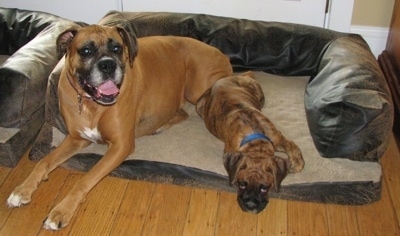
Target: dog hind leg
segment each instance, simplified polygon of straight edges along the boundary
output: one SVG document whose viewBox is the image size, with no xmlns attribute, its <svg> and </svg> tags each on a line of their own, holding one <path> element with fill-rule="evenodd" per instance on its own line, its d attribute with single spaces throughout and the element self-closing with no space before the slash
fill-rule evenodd
<svg viewBox="0 0 400 236">
<path fill-rule="evenodd" d="M 288 156 L 289 161 L 290 163 L 289 172 L 292 173 L 300 172 L 303 168 L 305 163 L 300 149 L 293 141 L 289 140 L 287 140 L 282 134 L 281 137 L 281 142 L 274 147 L 280 152 L 285 152 Z"/>
<path fill-rule="evenodd" d="M 158 134 L 165 130 L 169 128 L 173 125 L 183 121 L 187 119 L 189 115 L 187 113 L 183 108 L 180 108 L 170 120 L 162 126 L 156 130 L 152 133 L 153 135 Z"/>
</svg>

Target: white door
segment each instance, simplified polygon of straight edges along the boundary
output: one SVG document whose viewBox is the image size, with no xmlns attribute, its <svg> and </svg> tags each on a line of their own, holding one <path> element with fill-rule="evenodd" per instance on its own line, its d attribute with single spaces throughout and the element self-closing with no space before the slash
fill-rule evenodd
<svg viewBox="0 0 400 236">
<path fill-rule="evenodd" d="M 222 16 L 248 19 L 252 20 L 275 21 L 295 23 L 311 25 L 320 27 L 324 27 L 325 18 L 326 0 L 145 0 L 121 0 L 122 4 L 121 8 L 125 11 L 144 12 L 142 11 L 155 12 L 172 12 L 195 13 L 201 13 Z"/>
</svg>

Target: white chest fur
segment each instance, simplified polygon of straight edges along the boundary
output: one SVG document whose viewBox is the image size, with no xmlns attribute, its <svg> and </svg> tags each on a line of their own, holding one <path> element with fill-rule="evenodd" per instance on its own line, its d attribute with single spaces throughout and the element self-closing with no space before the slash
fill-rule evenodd
<svg viewBox="0 0 400 236">
<path fill-rule="evenodd" d="M 102 138 L 101 134 L 97 128 L 91 129 L 87 127 L 84 127 L 84 130 L 79 132 L 82 138 L 86 139 L 92 142 L 97 143 L 102 140 Z"/>
</svg>

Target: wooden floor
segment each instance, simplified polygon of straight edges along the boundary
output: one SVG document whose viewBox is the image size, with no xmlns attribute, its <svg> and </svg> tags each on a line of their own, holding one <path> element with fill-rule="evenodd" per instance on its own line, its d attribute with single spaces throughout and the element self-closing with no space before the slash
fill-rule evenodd
<svg viewBox="0 0 400 236">
<path fill-rule="evenodd" d="M 382 179 L 383 185 L 382 199 L 370 205 L 360 206 L 343 206 L 271 199 L 267 209 L 258 215 L 242 212 L 236 203 L 235 194 L 184 187 L 136 181 L 107 177 L 89 193 L 85 201 L 79 208 L 77 214 L 70 225 L 60 231 L 50 232 L 42 229 L 42 222 L 50 210 L 82 174 L 60 168 L 54 171 L 47 182 L 43 183 L 34 195 L 33 200 L 28 206 L 15 209 L 7 209 L 5 202 L 12 189 L 26 177 L 35 165 L 25 157 L 21 160 L 17 167 L 12 169 L 0 167 L 0 236 L 6 236 L 21 235 L 25 236 L 36 235 L 132 235 L 276 235 L 336 235 L 340 236 L 373 235 L 400 235 L 400 162 L 399 145 L 392 136 L 392 141 L 386 153 L 382 158 L 382 163 L 384 175 Z"/>
</svg>

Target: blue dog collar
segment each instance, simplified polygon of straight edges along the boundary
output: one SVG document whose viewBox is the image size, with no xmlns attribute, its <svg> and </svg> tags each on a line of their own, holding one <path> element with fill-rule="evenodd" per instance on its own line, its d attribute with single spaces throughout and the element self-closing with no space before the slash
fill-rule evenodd
<svg viewBox="0 0 400 236">
<path fill-rule="evenodd" d="M 269 137 L 261 133 L 255 133 L 251 134 L 245 137 L 240 144 L 240 146 L 242 146 L 254 140 L 259 139 L 263 139 L 268 141 L 272 143 L 272 142 Z"/>
</svg>

